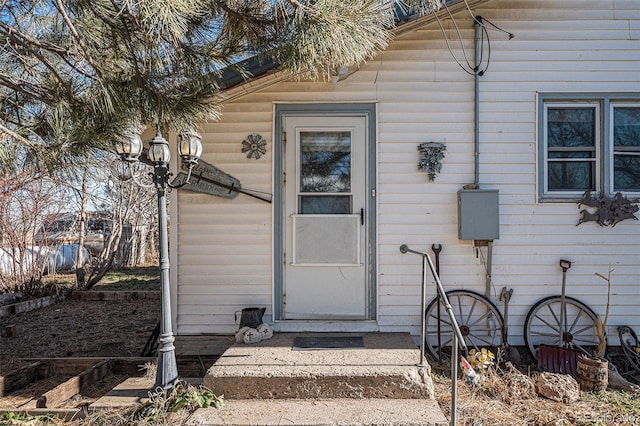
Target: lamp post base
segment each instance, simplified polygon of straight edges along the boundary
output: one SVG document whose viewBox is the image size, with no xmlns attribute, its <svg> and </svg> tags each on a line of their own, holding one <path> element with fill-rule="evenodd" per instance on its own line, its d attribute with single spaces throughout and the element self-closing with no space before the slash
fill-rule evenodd
<svg viewBox="0 0 640 426">
<path fill-rule="evenodd" d="M 156 377 L 155 388 L 161 388 L 164 390 L 169 390 L 175 385 L 178 380 L 177 364 L 175 355 L 174 338 L 172 334 L 164 336 L 161 335 L 159 340 L 160 346 L 158 350 L 157 370 Z"/>
</svg>

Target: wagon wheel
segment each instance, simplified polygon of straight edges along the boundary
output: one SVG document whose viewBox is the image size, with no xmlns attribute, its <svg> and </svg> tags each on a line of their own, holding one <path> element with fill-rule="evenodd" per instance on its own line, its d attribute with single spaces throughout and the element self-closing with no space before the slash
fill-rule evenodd
<svg viewBox="0 0 640 426">
<path fill-rule="evenodd" d="M 445 293 L 451 305 L 454 316 L 460 328 L 463 337 L 468 348 L 474 348 L 478 351 L 482 348 L 495 349 L 502 343 L 502 336 L 503 318 L 496 306 L 487 298 L 480 294 L 469 290 L 453 290 Z M 437 305 L 440 299 L 436 298 L 430 302 L 425 311 L 425 348 L 432 359 L 437 362 L 446 363 L 451 361 L 452 325 L 444 305 L 440 300 L 440 319 L 438 328 L 438 310 Z"/>
<path fill-rule="evenodd" d="M 597 317 L 593 310 L 579 300 L 569 297 L 565 297 L 565 327 L 560 340 L 560 322 L 561 296 L 550 296 L 539 301 L 531 308 L 526 317 L 524 328 L 524 337 L 528 352 L 534 360 L 537 360 L 537 349 L 540 344 L 577 349 L 585 353 L 592 355 L 600 343 L 597 330 Z"/>
<path fill-rule="evenodd" d="M 629 326 L 620 326 L 618 329 L 618 334 L 621 345 L 631 367 L 635 370 L 635 374 L 640 373 L 640 343 L 636 334 Z"/>
</svg>

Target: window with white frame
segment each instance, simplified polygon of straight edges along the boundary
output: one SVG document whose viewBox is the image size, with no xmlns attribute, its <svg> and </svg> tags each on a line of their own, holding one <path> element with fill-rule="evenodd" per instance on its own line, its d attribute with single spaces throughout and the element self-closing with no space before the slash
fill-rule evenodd
<svg viewBox="0 0 640 426">
<path fill-rule="evenodd" d="M 540 148 L 539 177 L 539 194 L 542 201 L 564 201 L 577 200 L 588 190 L 611 196 L 618 192 L 632 199 L 640 199 L 640 95 L 634 99 L 627 96 L 618 95 L 595 97 L 560 95 L 541 95 L 539 131 Z"/>
</svg>

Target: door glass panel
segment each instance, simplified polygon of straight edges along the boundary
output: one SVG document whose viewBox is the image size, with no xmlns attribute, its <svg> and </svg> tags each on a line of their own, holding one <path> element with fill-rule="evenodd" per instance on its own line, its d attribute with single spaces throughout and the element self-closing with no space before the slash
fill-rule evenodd
<svg viewBox="0 0 640 426">
<path fill-rule="evenodd" d="M 303 214 L 351 214 L 351 131 L 301 131 L 299 136 L 300 144 L 299 212 Z"/>
<path fill-rule="evenodd" d="M 352 211 L 351 204 L 351 196 L 338 195 L 318 196 L 302 195 L 304 196 L 300 196 L 300 214 L 348 214 Z"/>
</svg>

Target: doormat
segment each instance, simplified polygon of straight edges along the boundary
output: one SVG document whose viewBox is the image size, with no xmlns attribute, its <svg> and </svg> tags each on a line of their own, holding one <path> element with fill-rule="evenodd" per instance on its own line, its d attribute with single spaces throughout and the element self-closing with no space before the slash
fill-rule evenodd
<svg viewBox="0 0 640 426">
<path fill-rule="evenodd" d="M 363 336 L 324 336 L 322 337 L 295 337 L 294 340 L 292 349 L 300 351 L 306 350 L 344 349 L 357 348 L 364 348 Z"/>
</svg>

